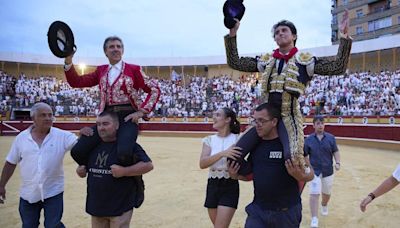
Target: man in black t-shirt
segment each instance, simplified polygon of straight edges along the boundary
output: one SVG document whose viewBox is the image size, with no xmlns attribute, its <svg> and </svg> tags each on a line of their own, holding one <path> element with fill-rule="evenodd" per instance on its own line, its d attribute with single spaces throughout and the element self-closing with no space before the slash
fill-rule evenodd
<svg viewBox="0 0 400 228">
<path fill-rule="evenodd" d="M 92 228 L 105 227 L 128 227 L 133 213 L 133 208 L 137 206 L 138 188 L 141 183 L 138 183 L 139 178 L 134 178 L 153 170 L 152 162 L 140 145 L 136 143 L 132 157 L 132 165 L 125 167 L 118 165 L 117 146 L 117 132 L 119 125 L 118 117 L 115 113 L 107 112 L 103 112 L 97 118 L 96 122 L 99 135 L 102 141 L 90 154 L 87 165 L 78 167 L 77 172 L 80 177 L 85 177 L 88 173 L 87 182 L 86 212 L 92 216 Z"/>
<path fill-rule="evenodd" d="M 314 174 L 313 170 L 307 174 L 300 165 L 296 166 L 288 156 L 284 154 L 282 144 L 279 138 L 277 127 L 278 121 L 280 117 L 280 112 L 270 104 L 264 103 L 256 108 L 254 115 L 254 121 L 257 133 L 262 139 L 262 140 L 255 149 L 251 151 L 247 160 L 251 165 L 251 173 L 243 173 L 240 169 L 239 163 L 232 163 L 229 168 L 231 177 L 242 180 L 248 180 L 253 179 L 254 191 L 254 195 L 253 202 L 246 207 L 247 216 L 245 227 L 248 228 L 281 227 L 299 227 L 302 216 L 302 208 L 298 181 L 309 181 L 313 179 Z M 306 164 L 310 166 L 309 157 L 305 155 Z M 238 176 L 238 172 L 242 174 Z"/>
</svg>

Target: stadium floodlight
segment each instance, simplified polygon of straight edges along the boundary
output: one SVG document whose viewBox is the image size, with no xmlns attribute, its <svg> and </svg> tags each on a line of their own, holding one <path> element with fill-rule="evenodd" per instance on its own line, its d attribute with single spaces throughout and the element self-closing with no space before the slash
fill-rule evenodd
<svg viewBox="0 0 400 228">
<path fill-rule="evenodd" d="M 79 64 L 79 68 L 81 69 L 81 74 L 85 74 L 86 65 L 84 63 L 80 63 L 82 64 Z"/>
</svg>

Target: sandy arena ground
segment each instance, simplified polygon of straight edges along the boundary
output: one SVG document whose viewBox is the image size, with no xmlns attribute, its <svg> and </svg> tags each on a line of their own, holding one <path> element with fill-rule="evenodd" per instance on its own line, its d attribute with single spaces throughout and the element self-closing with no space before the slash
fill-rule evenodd
<svg viewBox="0 0 400 228">
<path fill-rule="evenodd" d="M 201 138 L 146 137 L 140 135 L 139 140 L 152 159 L 155 169 L 144 177 L 146 185 L 145 201 L 141 208 L 134 211 L 131 227 L 146 228 L 156 227 L 169 228 L 187 227 L 200 228 L 212 227 L 211 223 L 208 218 L 207 210 L 203 207 L 207 174 L 207 170 L 199 170 L 198 161 L 201 149 Z M 346 146 L 339 146 L 342 156 L 342 169 L 335 177 L 333 193 L 330 203 L 329 213 L 327 217 L 320 217 L 320 227 L 399 227 L 400 221 L 400 188 L 395 189 L 373 202 L 365 213 L 360 212 L 359 207 L 360 200 L 391 174 L 400 160 L 400 151 L 384 151 Z M 75 174 L 76 165 L 68 154 L 64 159 L 65 176 L 64 211 L 63 222 L 68 227 L 90 227 L 90 216 L 85 213 L 84 209 L 86 190 L 86 181 Z M 19 174 L 18 168 L 6 187 L 7 193 L 7 202 L 0 206 L 0 227 L 5 228 L 22 227 L 18 211 L 19 193 Z M 246 216 L 244 208 L 252 199 L 252 183 L 241 183 L 241 195 L 238 209 L 231 224 L 233 228 L 243 227 Z M 11 144 L 14 137 L 0 136 L 0 157 L 1 169 Z M 303 192 L 303 219 L 301 227 L 309 227 L 310 218 L 308 188 Z"/>
</svg>

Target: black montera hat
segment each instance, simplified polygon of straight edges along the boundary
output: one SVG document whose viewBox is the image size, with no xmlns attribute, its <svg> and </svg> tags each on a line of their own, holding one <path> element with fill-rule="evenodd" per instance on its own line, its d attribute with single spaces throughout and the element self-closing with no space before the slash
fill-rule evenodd
<svg viewBox="0 0 400 228">
<path fill-rule="evenodd" d="M 229 29 L 233 28 L 235 26 L 236 22 L 234 19 L 235 18 L 239 20 L 241 20 L 243 16 L 245 11 L 245 7 L 243 4 L 243 0 L 227 0 L 224 5 L 223 7 L 223 11 L 225 18 L 224 17 L 224 22 L 225 26 Z"/>
<path fill-rule="evenodd" d="M 65 23 L 61 21 L 55 21 L 50 25 L 49 30 L 47 34 L 49 47 L 53 54 L 58 57 L 60 58 L 64 58 L 71 55 L 74 51 L 76 47 L 74 43 L 74 37 L 72 31 L 69 26 Z"/>
</svg>

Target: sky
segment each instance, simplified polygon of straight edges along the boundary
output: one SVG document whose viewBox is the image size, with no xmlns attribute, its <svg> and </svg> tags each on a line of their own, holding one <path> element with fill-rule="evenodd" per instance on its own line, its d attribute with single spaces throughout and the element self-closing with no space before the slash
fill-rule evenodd
<svg viewBox="0 0 400 228">
<path fill-rule="evenodd" d="M 0 52 L 28 53 L 29 54 L 52 55 L 47 43 L 47 32 L 51 23 L 57 20 L 63 21 L 69 25 L 74 34 L 75 43 L 78 49 L 76 54 L 85 57 L 104 57 L 102 47 L 105 37 L 113 35 L 121 37 L 124 42 L 125 50 L 124 56 L 132 58 L 213 56 L 225 55 L 223 36 L 230 32 L 224 27 L 222 8 L 225 0 L 82 0 L 37 0 L 33 1 L 19 0 L 5 1 L 0 2 Z M 237 35 L 239 53 L 263 53 L 271 51 L 276 47 L 271 34 L 271 27 L 277 22 L 283 19 L 291 20 L 296 26 L 298 31 L 298 40 L 296 44 L 300 49 L 331 45 L 330 39 L 331 5 L 331 0 L 244 0 L 246 11 Z"/>
</svg>

